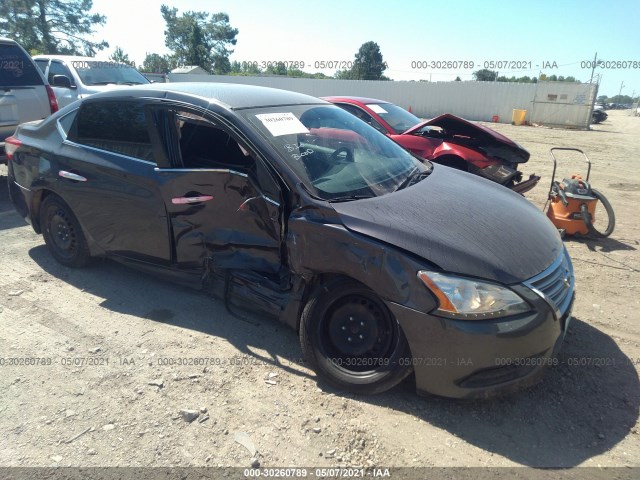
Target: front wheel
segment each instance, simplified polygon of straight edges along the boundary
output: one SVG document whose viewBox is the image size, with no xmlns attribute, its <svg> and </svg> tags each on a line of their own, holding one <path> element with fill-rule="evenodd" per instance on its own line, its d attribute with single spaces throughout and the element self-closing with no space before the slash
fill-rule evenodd
<svg viewBox="0 0 640 480">
<path fill-rule="evenodd" d="M 90 255 L 87 243 L 78 220 L 65 202 L 57 196 L 51 194 L 43 200 L 40 210 L 40 223 L 45 242 L 52 256 L 60 263 L 69 267 L 84 267 L 90 262 Z"/>
<path fill-rule="evenodd" d="M 300 342 L 305 359 L 321 379 L 337 387 L 357 394 L 374 394 L 383 392 L 395 386 L 411 373 L 408 343 L 398 323 L 386 306 L 372 291 L 360 284 L 347 279 L 336 279 L 326 283 L 315 290 L 303 311 L 300 328 Z"/>
</svg>

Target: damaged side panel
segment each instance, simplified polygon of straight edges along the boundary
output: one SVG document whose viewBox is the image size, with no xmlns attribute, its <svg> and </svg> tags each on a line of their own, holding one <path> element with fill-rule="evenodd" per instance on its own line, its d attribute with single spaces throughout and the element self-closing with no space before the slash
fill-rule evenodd
<svg viewBox="0 0 640 480">
<path fill-rule="evenodd" d="M 416 276 L 417 271 L 428 266 L 424 261 L 413 260 L 411 256 L 376 240 L 351 232 L 341 225 L 327 223 L 307 212 L 301 215 L 294 214 L 289 218 L 286 245 L 290 271 L 294 277 L 300 277 L 313 281 L 314 277 L 327 273 L 349 277 L 376 291 L 382 299 L 400 304 L 423 311 L 429 311 L 436 307 L 435 300 L 419 281 Z M 291 324 L 291 318 L 283 318 L 285 322 Z"/>
<path fill-rule="evenodd" d="M 167 170 L 158 170 L 160 186 L 164 198 L 174 242 L 174 262 L 181 268 L 198 268 L 208 263 L 213 269 L 240 269 L 272 273 L 279 272 L 281 264 L 280 219 L 279 206 L 265 199 L 246 174 L 227 170 Z"/>
</svg>

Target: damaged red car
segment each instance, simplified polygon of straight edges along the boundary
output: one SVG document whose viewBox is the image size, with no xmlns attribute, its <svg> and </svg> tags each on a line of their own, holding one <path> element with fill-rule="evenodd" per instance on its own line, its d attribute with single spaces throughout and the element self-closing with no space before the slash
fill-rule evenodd
<svg viewBox="0 0 640 480">
<path fill-rule="evenodd" d="M 529 152 L 520 145 L 497 132 L 481 125 L 450 114 L 444 114 L 427 121 L 423 121 L 411 113 L 392 103 L 370 98 L 346 96 L 322 97 L 360 118 L 416 155 L 429 160 L 478 175 L 505 186 L 519 193 L 523 194 L 537 185 L 541 177 L 534 175 L 523 181 L 523 174 L 518 169 L 518 165 L 527 162 L 530 156 Z"/>
<path fill-rule="evenodd" d="M 184 83 L 132 87 L 96 94 L 73 103 L 42 122 L 21 125 L 7 141 L 9 195 L 17 211 L 41 234 L 53 258 L 67 267 L 82 267 L 94 257 L 106 257 L 224 298 L 227 307 L 254 307 L 297 330 L 304 358 L 322 382 L 356 393 L 377 393 L 390 389 L 414 373 L 416 391 L 454 397 L 474 397 L 502 393 L 538 381 L 555 359 L 569 325 L 574 294 L 572 263 L 556 229 L 540 210 L 516 193 L 475 176 L 418 158 L 365 123 L 332 104 L 307 95 L 247 85 Z"/>
</svg>

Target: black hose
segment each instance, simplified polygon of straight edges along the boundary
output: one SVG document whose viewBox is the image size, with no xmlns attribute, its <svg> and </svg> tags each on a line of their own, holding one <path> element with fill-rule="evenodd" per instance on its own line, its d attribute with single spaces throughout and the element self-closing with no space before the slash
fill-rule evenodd
<svg viewBox="0 0 640 480">
<path fill-rule="evenodd" d="M 592 193 L 602 204 L 606 212 L 608 220 L 607 227 L 604 231 L 597 230 L 593 224 L 592 219 L 586 204 L 582 204 L 581 207 L 582 218 L 586 225 L 590 236 L 598 238 L 608 237 L 613 232 L 615 225 L 615 215 L 612 206 L 604 195 L 595 189 L 591 189 Z"/>
</svg>

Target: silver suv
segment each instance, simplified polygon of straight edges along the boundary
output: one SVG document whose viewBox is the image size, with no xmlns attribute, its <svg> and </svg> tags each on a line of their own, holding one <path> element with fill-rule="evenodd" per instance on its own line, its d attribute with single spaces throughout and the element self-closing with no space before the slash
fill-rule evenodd
<svg viewBox="0 0 640 480">
<path fill-rule="evenodd" d="M 90 57 L 59 55 L 38 55 L 33 57 L 40 70 L 45 74 L 55 93 L 58 102 L 61 108 L 76 100 L 90 95 L 122 86 L 151 83 L 144 76 L 133 67 L 128 65 L 111 61 L 103 61 Z"/>
<path fill-rule="evenodd" d="M 55 95 L 42 73 L 36 66 L 27 52 L 16 41 L 6 38 L 0 38 L 0 163 L 6 163 L 5 148 L 5 139 L 13 134 L 18 124 L 31 121 L 43 119 L 58 110 L 58 105 Z"/>
</svg>

